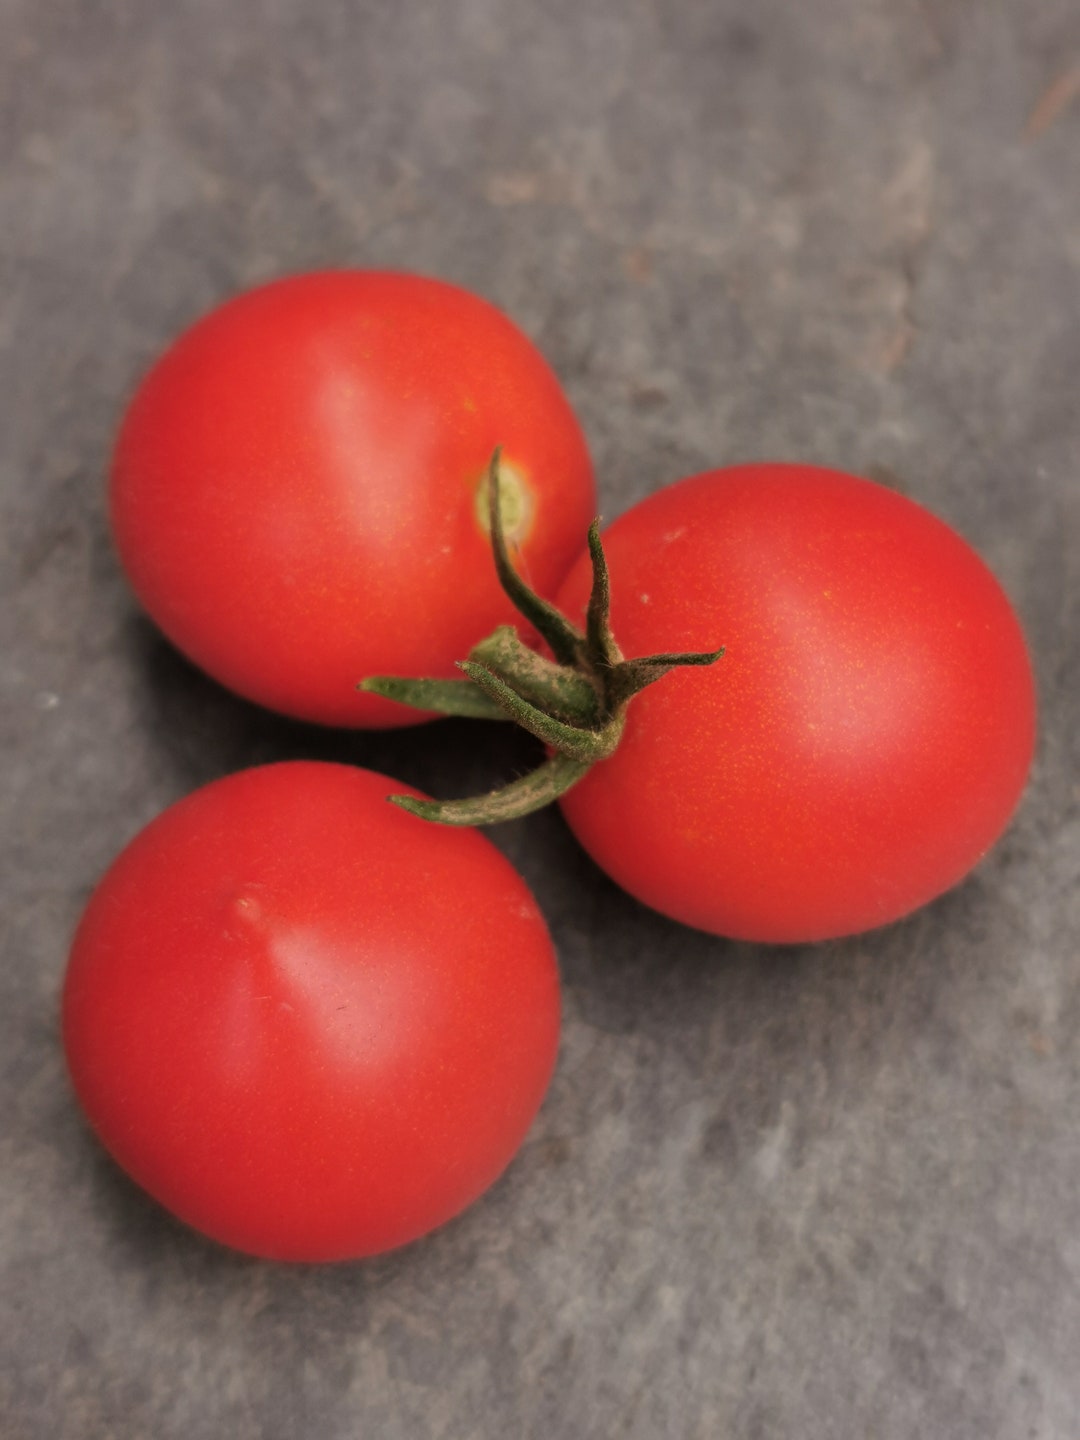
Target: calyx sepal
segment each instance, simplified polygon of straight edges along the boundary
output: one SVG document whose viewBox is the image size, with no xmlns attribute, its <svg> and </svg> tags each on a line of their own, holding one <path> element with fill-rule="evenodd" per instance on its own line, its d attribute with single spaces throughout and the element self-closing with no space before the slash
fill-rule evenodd
<svg viewBox="0 0 1080 1440">
<path fill-rule="evenodd" d="M 505 541 L 499 480 L 500 449 L 495 450 L 488 471 L 489 520 L 494 562 L 501 585 L 515 607 L 551 650 L 551 660 L 523 643 L 513 626 L 500 626 L 458 663 L 464 678 L 443 680 L 377 676 L 363 679 L 357 688 L 407 705 L 447 715 L 512 720 L 546 743 L 552 754 L 532 773 L 485 795 L 450 801 L 424 801 L 404 796 L 389 796 L 392 802 L 420 817 L 445 824 L 470 826 L 514 819 L 546 806 L 576 783 L 594 763 L 613 754 L 623 734 L 627 707 L 634 696 L 675 667 L 711 665 L 725 653 L 722 647 L 712 652 L 669 653 L 624 660 L 610 624 L 610 581 L 597 518 L 587 532 L 593 577 L 584 631 L 530 588 L 513 566 Z"/>
</svg>

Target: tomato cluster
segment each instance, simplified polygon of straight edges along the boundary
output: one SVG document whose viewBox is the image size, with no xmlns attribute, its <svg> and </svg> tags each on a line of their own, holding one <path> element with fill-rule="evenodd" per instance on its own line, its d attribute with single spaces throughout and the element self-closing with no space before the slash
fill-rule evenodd
<svg viewBox="0 0 1080 1440">
<path fill-rule="evenodd" d="M 582 430 L 545 360 L 498 310 L 450 285 L 405 275 L 339 272 L 283 280 L 232 300 L 183 335 L 144 379 L 119 431 L 110 507 L 120 557 L 147 611 L 190 658 L 239 693 L 298 718 L 356 727 L 410 724 L 439 712 L 516 720 L 546 741 L 550 756 L 535 774 L 476 801 L 435 802 L 357 767 L 293 762 L 230 775 L 179 802 L 134 838 L 97 887 L 75 937 L 64 993 L 64 1041 L 76 1092 L 103 1143 L 136 1180 L 181 1218 L 226 1244 L 276 1259 L 327 1260 L 369 1255 L 420 1236 L 470 1204 L 510 1162 L 540 1105 L 556 1059 L 559 1007 L 556 962 L 545 924 L 522 879 L 472 825 L 524 813 L 554 798 L 590 856 L 633 896 L 678 921 L 719 935 L 775 943 L 817 941 L 890 923 L 958 883 L 1002 833 L 1022 793 L 1035 742 L 1035 696 L 1026 644 L 1011 606 L 989 569 L 955 532 L 912 501 L 866 479 L 806 466 L 759 464 L 712 471 L 669 485 L 581 544 L 595 498 Z"/>
</svg>

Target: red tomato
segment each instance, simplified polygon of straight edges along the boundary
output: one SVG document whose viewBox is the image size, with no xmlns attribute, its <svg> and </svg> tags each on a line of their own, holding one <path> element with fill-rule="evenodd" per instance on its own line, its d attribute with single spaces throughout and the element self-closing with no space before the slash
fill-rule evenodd
<svg viewBox="0 0 1080 1440">
<path fill-rule="evenodd" d="M 290 715 L 335 725 L 388 726 L 414 724 L 425 716 L 354 688 L 366 674 L 455 675 L 454 662 L 513 612 L 495 577 L 486 527 L 486 472 L 493 449 L 502 444 L 505 505 L 519 561 L 537 588 L 550 595 L 566 573 L 594 511 L 593 473 L 580 427 L 554 375 L 532 343 L 489 303 L 444 282 L 389 272 L 325 272 L 285 279 L 234 298 L 182 335 L 143 380 L 122 423 L 112 469 L 110 514 L 121 560 L 143 605 L 172 641 L 203 669 L 246 697 Z"/>
<path fill-rule="evenodd" d="M 159 816 L 120 855 L 94 894 L 76 935 L 63 994 L 63 1038 L 76 1091 L 99 1138 L 134 1179 L 183 1220 L 230 1246 L 275 1259 L 323 1261 L 368 1255 L 412 1240 L 452 1217 L 488 1187 L 510 1161 L 541 1103 L 556 1058 L 559 1012 L 557 969 L 545 924 L 525 883 L 479 832 L 430 826 L 385 803 L 397 784 L 370 772 L 327 763 L 290 762 L 238 773 L 200 789 Z"/>
<path fill-rule="evenodd" d="M 731 937 L 774 942 L 810 941 L 861 931 L 901 917 L 957 883 L 1001 834 L 1022 792 L 1033 751 L 1036 706 L 1028 656 L 1017 618 L 988 568 L 958 535 L 918 505 L 871 482 L 819 468 L 751 464 L 687 479 L 648 498 L 619 519 L 604 536 L 611 574 L 614 632 L 627 657 L 662 651 L 727 649 L 712 668 L 673 671 L 632 700 L 621 747 L 562 798 L 563 811 L 583 846 L 613 879 L 647 904 L 687 924 Z M 561 607 L 579 613 L 589 582 L 584 556 L 562 587 Z"/>
</svg>

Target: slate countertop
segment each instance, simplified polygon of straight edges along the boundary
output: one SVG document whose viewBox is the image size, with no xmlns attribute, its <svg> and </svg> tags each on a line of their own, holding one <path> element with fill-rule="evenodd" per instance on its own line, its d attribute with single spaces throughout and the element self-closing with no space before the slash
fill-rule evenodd
<svg viewBox="0 0 1080 1440">
<path fill-rule="evenodd" d="M 752 7 L 729 0 L 452 0 L 446 4 L 8 0 L 0 71 L 2 331 L 3 959 L 0 969 L 0 1434 L 13 1440 L 297 1440 L 482 1440 L 486 1437 L 796 1440 L 1073 1440 L 1080 1431 L 1080 891 L 1080 400 L 1080 11 L 1073 0 L 765 0 Z M 895 483 L 957 527 L 987 558 L 1017 605 L 1033 649 L 1042 704 L 1040 754 L 1010 833 L 968 883 L 909 920 L 855 940 L 783 950 L 710 940 L 642 910 L 587 863 L 554 813 L 493 833 L 536 890 L 557 941 L 565 988 L 563 1053 L 549 1099 L 520 1157 L 486 1199 L 430 1239 L 367 1264 L 302 1269 L 243 1260 L 186 1231 L 127 1182 L 91 1140 L 68 1092 L 55 1008 L 68 942 L 92 883 L 138 826 L 195 785 L 245 765 L 297 754 L 352 759 L 448 794 L 513 773 L 529 746 L 503 734 L 481 753 L 463 725 L 386 735 L 340 736 L 277 719 L 235 699 L 187 666 L 138 614 L 109 547 L 100 489 L 116 421 L 138 375 L 179 328 L 234 291 L 279 274 L 330 265 L 390 266 L 444 276 L 493 299 L 533 336 L 560 375 L 587 429 L 608 518 L 675 477 L 748 457 L 807 459 Z"/>
</svg>

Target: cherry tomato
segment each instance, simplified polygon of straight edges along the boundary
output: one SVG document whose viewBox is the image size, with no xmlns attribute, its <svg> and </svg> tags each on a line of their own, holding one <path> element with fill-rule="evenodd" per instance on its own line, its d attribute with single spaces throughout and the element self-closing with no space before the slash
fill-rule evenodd
<svg viewBox="0 0 1080 1440">
<path fill-rule="evenodd" d="M 100 1139 L 132 1177 L 184 1221 L 231 1247 L 277 1259 L 319 1261 L 364 1256 L 409 1242 L 454 1216 L 490 1185 L 512 1158 L 541 1103 L 557 1054 L 559 1003 L 555 958 L 544 922 L 524 881 L 480 833 L 432 827 L 385 803 L 398 784 L 368 771 L 328 763 L 288 762 L 238 773 L 204 787 L 160 815 L 123 850 L 94 893 L 74 940 L 63 998 L 63 1039 L 77 1095 Z"/>
<path fill-rule="evenodd" d="M 139 599 L 167 636 L 196 663 L 238 693 L 283 713 L 329 724 L 365 727 L 413 724 L 425 716 L 354 688 L 363 676 L 379 673 L 449 676 L 474 643 L 513 615 L 493 570 L 487 533 L 486 474 L 493 449 L 503 446 L 501 491 L 518 562 L 541 591 L 552 594 L 575 556 L 595 507 L 592 471 L 581 429 L 551 369 L 530 341 L 495 307 L 461 289 L 432 279 L 380 272 L 324 272 L 284 279 L 233 298 L 182 335 L 143 379 L 120 428 L 111 475 L 111 518 L 120 557 Z"/>
<path fill-rule="evenodd" d="M 595 766 L 561 801 L 567 820 L 587 851 L 623 888 L 665 914 L 710 932 L 757 941 L 810 941 L 857 932 L 895 920 L 956 884 L 1000 836 L 1021 795 L 1034 748 L 1035 700 L 1028 654 L 1017 618 L 987 566 L 956 533 L 915 503 L 865 479 L 803 466 L 749 465 L 692 477 L 657 493 L 618 519 L 604 535 L 611 575 L 613 630 L 626 656 L 727 647 L 712 668 L 673 671 L 631 701 L 624 738 L 613 757 Z M 588 558 L 582 557 L 562 588 L 560 606 L 579 615 L 588 586 Z"/>
</svg>

